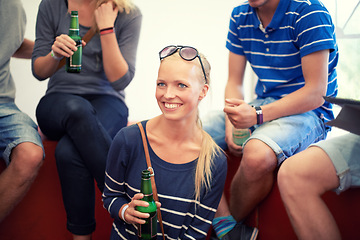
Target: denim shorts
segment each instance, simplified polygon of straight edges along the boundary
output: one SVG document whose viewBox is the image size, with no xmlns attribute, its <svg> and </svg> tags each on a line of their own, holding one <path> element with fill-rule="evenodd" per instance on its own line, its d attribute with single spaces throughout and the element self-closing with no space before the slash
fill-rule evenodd
<svg viewBox="0 0 360 240">
<path fill-rule="evenodd" d="M 340 186 L 334 191 L 338 194 L 346 190 L 351 187 L 360 187 L 360 136 L 352 133 L 348 133 L 343 135 L 322 141 L 310 146 L 315 146 L 319 147 L 325 151 L 330 158 L 333 163 L 340 181 Z"/>
<path fill-rule="evenodd" d="M 19 144 L 25 142 L 31 142 L 43 148 L 41 137 L 38 133 L 37 126 L 33 120 L 26 114 L 19 110 L 15 103 L 11 102 L 12 103 L 1 103 L 0 106 L 0 153 L 8 166 L 10 159 L 9 159 L 12 149 Z"/>
<path fill-rule="evenodd" d="M 279 166 L 285 159 L 307 148 L 311 144 L 317 142 L 326 138 L 327 131 L 323 120 L 312 111 L 310 111 L 305 113 L 283 117 L 251 127 L 252 134 L 248 140 L 244 143 L 244 147 L 250 139 L 256 139 L 260 140 L 269 146 L 275 153 L 277 157 Z M 217 114 L 211 113 L 203 122 L 203 129 L 208 132 L 219 146 L 224 149 L 227 148 L 225 140 L 225 121 L 223 112 L 218 112 Z M 276 101 L 274 98 L 267 98 L 263 99 L 257 99 L 249 103 L 250 105 L 259 106 L 267 104 Z"/>
</svg>

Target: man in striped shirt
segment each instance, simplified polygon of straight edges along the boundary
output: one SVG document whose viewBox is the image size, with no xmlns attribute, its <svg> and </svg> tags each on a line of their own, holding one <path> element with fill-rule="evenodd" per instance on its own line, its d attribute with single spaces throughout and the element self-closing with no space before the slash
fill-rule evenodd
<svg viewBox="0 0 360 240">
<path fill-rule="evenodd" d="M 229 71 L 228 80 L 225 91 L 225 116 L 222 121 L 225 131 L 223 137 L 229 150 L 233 155 L 242 156 L 241 163 L 231 185 L 230 207 L 223 198 L 212 225 L 219 239 L 242 239 L 239 235 L 248 235 L 247 239 L 256 239 L 257 230 L 240 224 L 246 217 L 270 192 L 274 181 L 274 173 L 284 160 L 305 149 L 309 145 L 325 138 L 329 128 L 323 124 L 333 118 L 332 107 L 330 103 L 324 101 L 323 96 L 337 96 L 337 82 L 336 67 L 338 60 L 338 49 L 335 36 L 335 28 L 329 13 L 323 4 L 317 0 L 250 0 L 234 8 L 231 17 L 226 47 L 229 51 Z M 255 91 L 257 98 L 249 103 L 244 102 L 243 85 L 245 68 L 247 61 L 258 78 Z M 232 127 L 243 129 L 251 128 L 252 136 L 241 146 L 234 144 L 232 134 Z M 219 128 L 219 122 L 204 127 L 215 139 L 219 139 L 219 134 L 214 130 Z M 221 146 L 225 146 L 221 142 L 217 142 Z"/>
</svg>

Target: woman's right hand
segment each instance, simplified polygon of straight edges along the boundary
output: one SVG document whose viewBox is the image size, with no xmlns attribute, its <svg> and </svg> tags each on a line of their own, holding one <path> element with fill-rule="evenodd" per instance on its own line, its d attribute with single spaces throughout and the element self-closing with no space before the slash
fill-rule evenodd
<svg viewBox="0 0 360 240">
<path fill-rule="evenodd" d="M 144 218 L 145 219 L 148 218 L 150 216 L 149 213 L 143 213 L 136 210 L 136 206 L 139 206 L 148 207 L 148 202 L 141 200 L 144 196 L 142 193 L 137 193 L 137 195 L 136 193 L 129 204 L 128 202 L 128 208 L 125 210 L 124 215 L 124 221 L 130 224 L 144 224 L 145 222 Z M 157 206 L 160 207 L 159 203 L 157 203 Z M 119 214 L 120 216 L 121 219 L 121 210 Z"/>
<path fill-rule="evenodd" d="M 61 57 L 68 57 L 72 56 L 77 49 L 75 41 L 67 35 L 66 34 L 62 34 L 58 36 L 57 36 L 52 46 L 52 50 L 53 50 L 55 56 L 60 58 Z M 87 44 L 83 41 L 82 40 L 82 45 L 84 46 Z"/>
</svg>

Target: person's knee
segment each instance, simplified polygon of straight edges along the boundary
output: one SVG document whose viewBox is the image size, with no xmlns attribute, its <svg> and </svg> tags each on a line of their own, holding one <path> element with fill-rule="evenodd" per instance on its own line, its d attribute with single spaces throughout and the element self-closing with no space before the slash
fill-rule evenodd
<svg viewBox="0 0 360 240">
<path fill-rule="evenodd" d="M 255 180 L 266 174 L 271 173 L 275 170 L 277 165 L 277 161 L 276 156 L 272 149 L 266 145 L 266 144 L 259 140 L 254 139 L 249 141 L 244 148 L 243 156 L 241 164 L 242 171 L 245 176 L 249 179 Z"/>
<path fill-rule="evenodd" d="M 18 174 L 18 177 L 25 180 L 31 180 L 35 178 L 43 162 L 44 153 L 41 147 L 32 143 L 26 142 L 20 144 L 12 150 L 10 165 L 11 164 Z"/>
<path fill-rule="evenodd" d="M 76 99 L 72 101 L 68 101 L 66 104 L 67 113 L 68 115 L 68 119 L 74 119 L 74 121 L 81 122 L 82 119 L 86 119 L 89 115 L 93 115 L 95 114 L 95 110 L 94 109 L 91 105 L 90 103 L 83 101 L 79 101 Z"/>
</svg>

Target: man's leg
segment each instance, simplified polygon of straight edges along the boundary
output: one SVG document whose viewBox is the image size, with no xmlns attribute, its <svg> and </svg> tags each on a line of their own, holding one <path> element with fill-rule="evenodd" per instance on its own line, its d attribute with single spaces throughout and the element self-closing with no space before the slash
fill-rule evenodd
<svg viewBox="0 0 360 240">
<path fill-rule="evenodd" d="M 275 154 L 271 148 L 261 141 L 257 139 L 251 139 L 245 146 L 243 150 L 243 156 L 239 168 L 232 181 L 231 187 L 230 210 L 232 214 L 237 221 L 243 220 L 268 194 L 271 190 L 274 179 L 274 171 L 277 165 L 277 159 Z"/>
<path fill-rule="evenodd" d="M 30 187 L 37 174 L 39 169 L 42 164 L 43 156 L 43 151 L 41 147 L 29 142 L 21 143 L 14 148 L 10 156 L 10 163 L 8 167 L 1 173 L 0 178 L 0 223 L 22 199 Z"/>
<path fill-rule="evenodd" d="M 274 178 L 274 171 L 277 165 L 277 159 L 273 150 L 260 140 L 256 139 L 251 139 L 245 146 L 243 151 L 244 153 L 238 170 L 234 176 L 231 184 L 230 209 L 228 205 L 225 196 L 223 195 L 219 205 L 213 222 L 213 226 L 217 235 L 221 239 L 256 239 L 258 233 L 258 229 L 242 225 L 242 222 L 245 218 L 257 205 L 260 201 L 266 197 L 271 190 Z"/>
<path fill-rule="evenodd" d="M 339 186 L 339 180 L 334 167 L 329 157 L 321 148 L 315 147 L 310 148 L 293 156 L 283 163 L 278 174 L 278 181 L 280 192 L 290 219 L 296 234 L 299 239 L 304 239 L 308 240 L 315 239 L 341 239 L 339 230 L 333 217 L 321 197 L 322 194 Z"/>
</svg>

